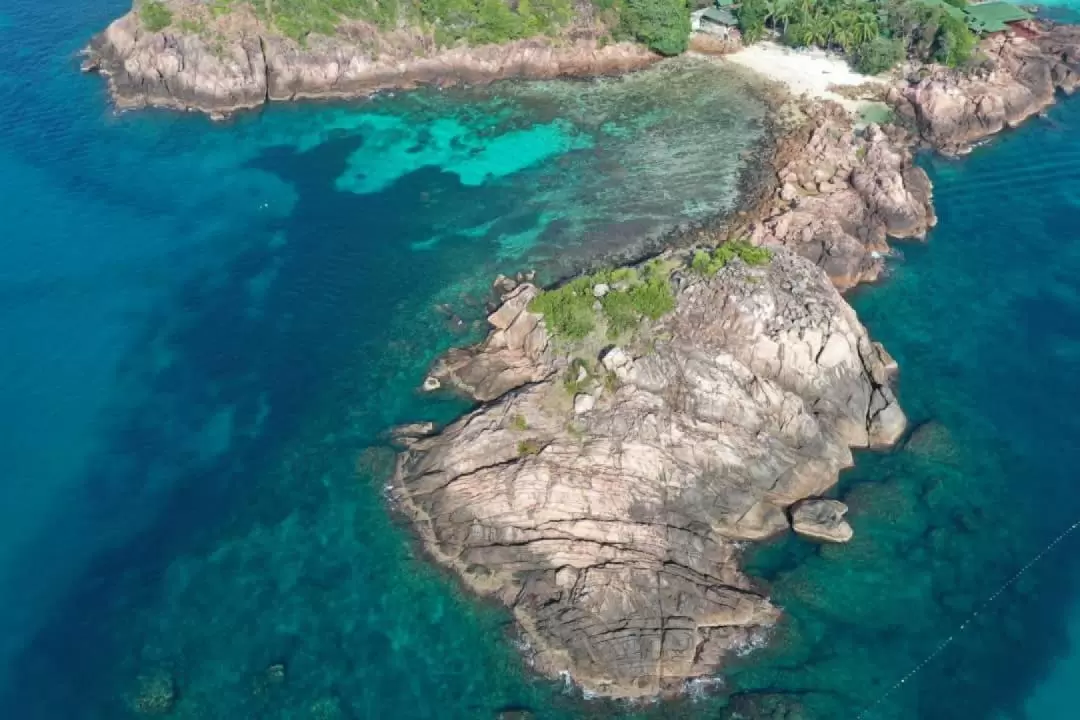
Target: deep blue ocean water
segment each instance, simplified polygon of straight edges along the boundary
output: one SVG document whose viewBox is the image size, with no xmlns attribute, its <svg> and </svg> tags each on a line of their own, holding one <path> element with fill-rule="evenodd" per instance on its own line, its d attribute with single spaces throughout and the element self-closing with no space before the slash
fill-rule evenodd
<svg viewBox="0 0 1080 720">
<path fill-rule="evenodd" d="M 397 421 L 451 418 L 462 406 L 414 392 L 437 351 L 477 336 L 487 284 L 496 273 L 538 266 L 548 278 L 605 258 L 644 252 L 644 238 L 730 209 L 740 168 L 760 137 L 763 108 L 738 80 L 694 67 L 663 68 L 619 82 L 533 84 L 383 98 L 367 103 L 276 107 L 217 126 L 199 117 L 153 112 L 114 115 L 98 79 L 79 75 L 74 52 L 125 7 L 121 0 L 12 2 L 0 7 L 0 336 L 0 458 L 0 717 L 52 720 L 126 718 L 141 677 L 173 677 L 176 718 L 490 718 L 499 708 L 528 707 L 540 718 L 625 717 L 720 718 L 748 700 L 759 718 L 1073 718 L 1080 671 L 1080 589 L 1075 584 L 1080 531 L 1046 547 L 1080 518 L 1076 477 L 1080 344 L 1080 101 L 1074 100 L 958 162 L 926 157 L 942 222 L 926 245 L 901 244 L 890 279 L 852 298 L 865 323 L 902 363 L 900 398 L 918 428 L 910 444 L 892 453 L 862 455 L 836 492 L 851 505 L 855 542 L 823 548 L 789 539 L 763 547 L 751 560 L 789 614 L 771 647 L 743 658 L 725 682 L 737 695 L 639 709 L 582 700 L 562 685 L 532 677 L 519 656 L 504 612 L 473 602 L 419 556 L 384 504 L 380 483 L 391 457 L 381 433 Z M 266 668 L 284 663 L 284 683 L 269 682 Z"/>
</svg>

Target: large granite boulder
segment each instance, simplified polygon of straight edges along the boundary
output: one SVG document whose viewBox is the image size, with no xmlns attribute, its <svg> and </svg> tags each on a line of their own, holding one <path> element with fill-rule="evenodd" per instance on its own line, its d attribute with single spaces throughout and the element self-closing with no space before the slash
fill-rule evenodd
<svg viewBox="0 0 1080 720">
<path fill-rule="evenodd" d="M 635 349 L 607 349 L 592 371 L 608 378 L 591 392 L 596 403 L 577 416 L 562 377 L 578 368 L 569 358 L 580 349 L 547 347 L 542 378 L 505 392 L 432 437 L 417 440 L 400 456 L 393 485 L 395 501 L 412 519 L 430 553 L 460 576 L 466 585 L 511 607 L 533 650 L 536 668 L 550 675 L 566 672 L 589 691 L 620 697 L 648 696 L 681 688 L 686 680 L 715 673 L 731 653 L 755 644 L 780 613 L 738 567 L 742 544 L 789 530 L 788 507 L 803 499 L 820 495 L 836 482 L 838 471 L 852 464 L 851 448 L 895 443 L 905 424 L 888 382 L 896 365 L 868 335 L 829 280 L 809 261 L 781 250 L 767 267 L 752 268 L 734 261 L 712 278 L 683 282 L 674 312 L 649 328 L 650 341 Z M 488 343 L 497 356 L 504 346 Z"/>
<path fill-rule="evenodd" d="M 921 238 L 937 223 L 931 200 L 931 183 L 925 172 L 913 163 L 910 138 L 898 127 L 883 129 L 873 124 L 857 132 L 848 113 L 838 106 L 819 107 L 808 138 L 795 157 L 778 171 L 779 188 L 776 194 L 783 208 L 753 228 L 752 239 L 758 245 L 787 247 L 819 265 L 839 288 L 844 289 L 878 278 L 884 267 L 884 258 L 889 252 L 887 238 Z"/>
<path fill-rule="evenodd" d="M 791 513 L 792 528 L 796 533 L 816 540 L 840 543 L 848 542 L 853 536 L 853 529 L 843 518 L 849 508 L 840 501 L 818 498 L 812 498 L 800 502 L 793 506 Z"/>
<path fill-rule="evenodd" d="M 983 69 L 966 73 L 940 68 L 892 94 L 889 98 L 901 113 L 914 121 L 924 139 L 942 151 L 949 153 L 963 152 L 973 144 L 1008 127 L 1015 127 L 1024 120 L 1053 104 L 1057 90 L 1071 93 L 1080 82 L 1080 26 L 1031 23 L 1027 28 L 1030 38 L 1019 34 L 994 34 L 980 43 L 979 52 L 987 64 Z"/>
</svg>

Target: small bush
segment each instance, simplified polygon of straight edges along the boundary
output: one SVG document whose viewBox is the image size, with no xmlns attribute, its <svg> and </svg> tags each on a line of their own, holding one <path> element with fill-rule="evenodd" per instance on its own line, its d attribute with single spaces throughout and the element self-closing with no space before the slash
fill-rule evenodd
<svg viewBox="0 0 1080 720">
<path fill-rule="evenodd" d="M 138 12 L 144 26 L 148 30 L 152 32 L 157 32 L 169 26 L 172 22 L 172 13 L 164 4 L 158 0 L 147 0 L 140 5 Z"/>
<path fill-rule="evenodd" d="M 858 72 L 870 75 L 876 75 L 890 69 L 904 59 L 906 52 L 903 41 L 899 38 L 891 39 L 880 36 L 876 36 L 870 40 L 859 45 L 855 50 L 852 57 L 852 64 Z"/>
<path fill-rule="evenodd" d="M 616 339 L 625 332 L 635 327 L 639 321 L 640 316 L 628 291 L 613 291 L 602 297 L 601 302 L 605 318 L 607 322 L 607 332 L 609 339 Z"/>
<path fill-rule="evenodd" d="M 542 449 L 542 447 L 539 442 L 534 439 L 530 439 L 520 441 L 517 446 L 518 456 L 534 456 L 539 454 Z"/>
<path fill-rule="evenodd" d="M 649 261 L 640 273 L 631 267 L 600 271 L 592 275 L 576 279 L 559 288 L 543 292 L 529 304 L 530 311 L 542 314 L 549 329 L 555 336 L 571 340 L 582 340 L 595 329 L 596 322 L 594 286 L 602 283 L 609 286 L 609 290 L 599 301 L 607 327 L 609 337 L 613 339 L 634 328 L 643 317 L 655 320 L 674 309 L 675 301 L 669 280 L 671 266 L 663 261 Z"/>
<path fill-rule="evenodd" d="M 691 269 L 698 274 L 705 276 L 712 276 L 737 257 L 749 266 L 761 266 L 766 265 L 772 260 L 773 254 L 769 249 L 755 246 L 744 240 L 728 241 L 711 252 L 703 250 L 696 251 L 691 263 Z"/>
<path fill-rule="evenodd" d="M 592 277 L 583 277 L 572 281 L 561 287 L 543 292 L 531 301 L 529 310 L 543 315 L 546 325 L 553 335 L 572 340 L 579 340 L 584 338 L 595 328 L 594 297 L 592 293 Z"/>
<path fill-rule="evenodd" d="M 529 428 L 527 421 L 523 415 L 519 414 L 515 414 L 510 421 L 510 429 L 517 431 L 525 431 Z"/>
<path fill-rule="evenodd" d="M 675 300 L 671 285 L 667 276 L 656 275 L 651 277 L 643 283 L 632 287 L 628 292 L 631 304 L 635 311 L 641 315 L 652 320 L 656 320 L 675 309 Z"/>
<path fill-rule="evenodd" d="M 585 390 L 589 384 L 590 379 L 590 375 L 588 371 L 588 364 L 582 358 L 574 358 L 571 362 L 564 376 L 563 383 L 568 394 L 573 397 Z M 583 369 L 585 372 L 585 377 L 579 381 L 579 377 Z"/>
</svg>

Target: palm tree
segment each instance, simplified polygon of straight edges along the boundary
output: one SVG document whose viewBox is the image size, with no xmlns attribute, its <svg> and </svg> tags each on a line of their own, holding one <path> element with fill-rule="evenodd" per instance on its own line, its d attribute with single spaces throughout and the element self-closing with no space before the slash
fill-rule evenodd
<svg viewBox="0 0 1080 720">
<path fill-rule="evenodd" d="M 781 25 L 781 33 L 786 35 L 789 25 L 794 22 L 799 18 L 799 12 L 793 0 L 778 0 L 777 6 L 774 10 L 772 15 L 773 23 Z"/>
<path fill-rule="evenodd" d="M 850 27 L 851 37 L 855 45 L 859 45 L 870 41 L 880 33 L 880 29 L 876 15 L 873 10 L 864 7 L 861 11 L 856 14 Z"/>
</svg>

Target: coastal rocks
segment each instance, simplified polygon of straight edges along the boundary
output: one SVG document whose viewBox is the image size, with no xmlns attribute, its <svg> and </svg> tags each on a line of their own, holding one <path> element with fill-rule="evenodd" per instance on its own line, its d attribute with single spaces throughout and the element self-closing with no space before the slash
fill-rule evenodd
<svg viewBox="0 0 1080 720">
<path fill-rule="evenodd" d="M 392 492 L 396 503 L 412 520 L 430 555 L 457 573 L 467 587 L 510 606 L 533 651 L 535 668 L 551 676 L 566 672 L 589 692 L 619 697 L 639 697 L 679 691 L 688 679 L 716 674 L 729 656 L 759 642 L 780 613 L 740 570 L 741 542 L 766 538 L 790 529 L 787 510 L 803 499 L 820 496 L 853 461 L 850 448 L 892 443 L 903 428 L 880 417 L 904 418 L 888 385 L 893 367 L 825 276 L 807 260 L 780 249 L 766 267 L 751 267 L 735 260 L 706 280 L 687 275 L 677 291 L 676 309 L 649 328 L 650 342 L 601 352 L 598 367 L 619 378 L 599 391 L 592 408 L 577 416 L 564 377 L 573 372 L 582 348 L 554 349 L 558 343 L 533 341 L 540 352 L 529 354 L 517 343 L 514 372 L 476 396 L 489 401 L 436 435 L 420 440 L 399 456 Z M 486 343 L 469 352 L 470 362 L 501 369 L 507 365 L 507 328 L 525 314 L 521 297 L 513 296 Z M 527 333 L 548 334 L 542 321 Z M 531 296 L 536 290 L 527 284 L 516 291 Z"/>
<path fill-rule="evenodd" d="M 852 528 L 843 518 L 849 508 L 843 503 L 835 500 L 823 499 L 809 499 L 796 504 L 791 513 L 792 528 L 796 533 L 812 539 L 829 542 L 842 543 L 850 541 L 854 534 Z"/>
<path fill-rule="evenodd" d="M 442 384 L 446 382 L 481 401 L 491 400 L 516 387 L 543 379 L 554 371 L 548 351 L 549 337 L 541 322 L 541 315 L 528 311 L 528 304 L 539 292 L 535 286 L 526 283 L 517 286 L 505 296 L 503 304 L 487 318 L 494 330 L 483 344 L 476 348 L 461 348 L 452 350 L 442 357 L 429 377 Z"/>
<path fill-rule="evenodd" d="M 386 89 L 409 88 L 424 84 L 481 83 L 511 77 L 546 78 L 620 73 L 644 67 L 658 59 L 648 49 L 629 43 L 598 44 L 599 31 L 569 39 L 534 38 L 494 46 L 438 48 L 430 37 L 417 30 L 401 29 L 385 32 L 364 22 L 345 22 L 334 36 L 312 35 L 301 45 L 269 28 L 247 8 L 239 5 L 217 18 L 202 3 L 169 0 L 174 16 L 189 19 L 155 32 L 148 31 L 134 11 L 116 20 L 90 42 L 83 68 L 104 75 L 118 108 L 155 106 L 223 114 L 277 100 L 358 97 Z"/>
<path fill-rule="evenodd" d="M 788 206 L 755 226 L 750 239 L 757 245 L 788 247 L 821 267 L 841 290 L 878 278 L 884 267 L 883 257 L 889 252 L 887 238 L 921 238 L 937 222 L 932 205 L 931 183 L 923 170 L 913 165 L 909 139 L 902 129 L 889 126 L 886 130 L 872 124 L 860 133 L 854 130 L 850 116 L 840 107 L 827 104 L 815 108 L 806 141 L 794 158 L 778 170 L 778 199 Z"/>
<path fill-rule="evenodd" d="M 985 60 L 983 69 L 965 74 L 942 68 L 935 69 L 929 75 L 893 92 L 888 98 L 901 115 L 913 121 L 924 140 L 943 152 L 953 154 L 965 152 L 973 144 L 1008 127 L 1014 127 L 1053 104 L 1057 89 L 1070 93 L 1080 84 L 1080 26 L 1029 23 L 1024 34 L 1001 33 L 990 36 L 980 44 L 979 51 Z"/>
</svg>

